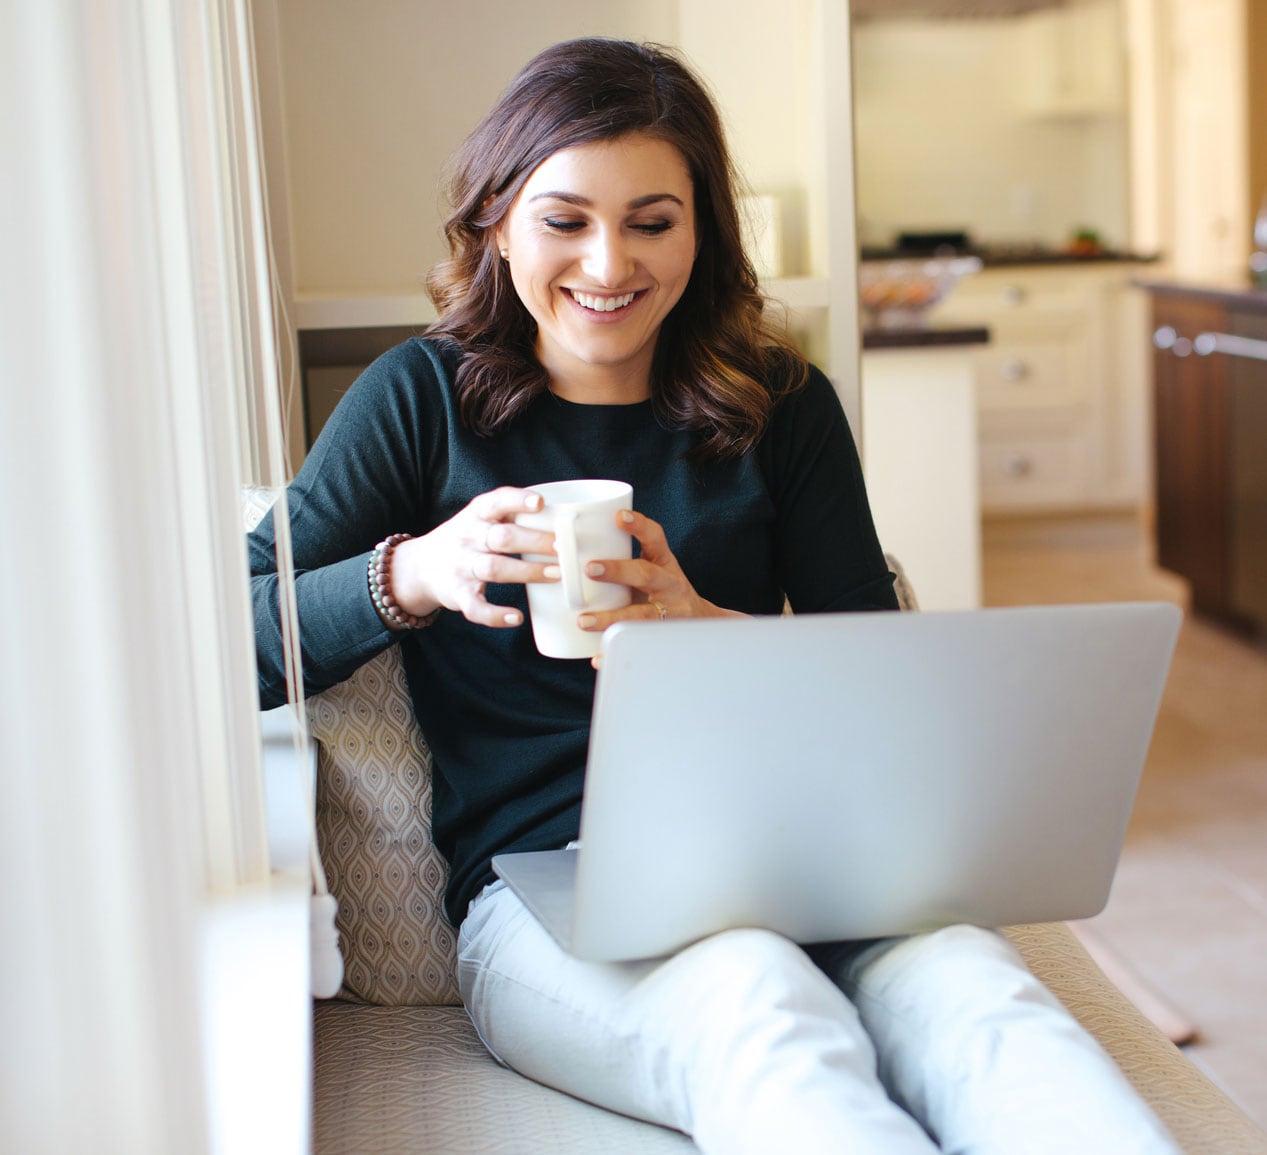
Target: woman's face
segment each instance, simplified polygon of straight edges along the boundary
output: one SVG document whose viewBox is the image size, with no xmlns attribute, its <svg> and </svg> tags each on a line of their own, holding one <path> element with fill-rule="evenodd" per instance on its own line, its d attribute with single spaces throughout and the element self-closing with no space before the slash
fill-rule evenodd
<svg viewBox="0 0 1267 1155">
<path fill-rule="evenodd" d="M 538 325 L 537 354 L 557 394 L 577 400 L 636 401 L 649 396 L 650 369 L 660 326 L 687 286 L 697 249 L 692 182 L 684 157 L 673 144 L 635 133 L 615 140 L 580 145 L 551 155 L 534 170 L 499 227 L 495 239 L 507 257 L 515 291 Z"/>
</svg>

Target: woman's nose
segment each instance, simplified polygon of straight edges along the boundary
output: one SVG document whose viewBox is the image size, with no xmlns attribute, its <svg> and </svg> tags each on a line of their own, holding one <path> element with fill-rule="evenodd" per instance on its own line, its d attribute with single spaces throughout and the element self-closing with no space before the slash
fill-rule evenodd
<svg viewBox="0 0 1267 1155">
<path fill-rule="evenodd" d="M 624 281 L 632 269 L 632 262 L 624 240 L 619 233 L 605 230 L 596 230 L 583 256 L 582 267 L 585 275 L 597 284 L 615 287 Z"/>
</svg>

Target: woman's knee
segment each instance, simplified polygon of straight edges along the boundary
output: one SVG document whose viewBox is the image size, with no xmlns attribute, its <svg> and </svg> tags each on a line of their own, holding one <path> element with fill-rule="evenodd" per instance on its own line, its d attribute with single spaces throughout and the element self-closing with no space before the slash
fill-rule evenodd
<svg viewBox="0 0 1267 1155">
<path fill-rule="evenodd" d="M 695 943 L 680 952 L 672 962 L 673 966 L 683 970 L 698 971 L 716 978 L 723 975 L 736 985 L 757 987 L 797 980 L 806 972 L 813 969 L 803 950 L 794 942 L 775 932 L 758 928 L 739 928 L 721 932 Z"/>
<path fill-rule="evenodd" d="M 1001 933 L 973 926 L 959 925 L 897 941 L 888 949 L 861 960 L 846 986 L 871 1031 L 879 1028 L 878 1012 L 886 1019 L 936 1024 L 939 1032 L 951 1038 L 954 1026 L 970 1023 L 986 1024 L 1003 1018 L 1065 1016 L 1063 1006 L 1029 970 L 1021 957 Z"/>
<path fill-rule="evenodd" d="M 682 1015 L 708 1021 L 709 1028 L 724 1033 L 752 1029 L 771 1030 L 780 1018 L 772 1013 L 827 1019 L 840 1024 L 856 1024 L 856 1013 L 846 997 L 811 960 L 800 946 L 775 932 L 756 928 L 742 928 L 718 933 L 685 949 L 666 965 L 659 978 L 681 984 L 683 992 L 688 992 Z"/>
<path fill-rule="evenodd" d="M 891 981 L 898 976 L 909 975 L 925 976 L 934 972 L 943 981 L 955 975 L 967 977 L 986 969 L 996 972 L 1014 971 L 1028 975 L 1023 960 L 1001 933 L 969 924 L 956 924 L 921 934 L 888 940 L 857 956 L 853 963 L 851 977 L 855 982 L 876 981 Z"/>
</svg>

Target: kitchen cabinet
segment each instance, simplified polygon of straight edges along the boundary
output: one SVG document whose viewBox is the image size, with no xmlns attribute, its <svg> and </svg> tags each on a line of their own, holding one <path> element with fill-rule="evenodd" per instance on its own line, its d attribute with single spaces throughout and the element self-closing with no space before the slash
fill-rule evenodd
<svg viewBox="0 0 1267 1155">
<path fill-rule="evenodd" d="M 1132 265 L 1112 261 L 1083 266 L 1072 261 L 1048 266 L 990 267 L 962 282 L 933 314 L 938 323 L 977 322 L 989 327 L 992 340 L 974 355 L 979 436 L 978 461 L 982 510 L 990 514 L 1136 507 L 1144 500 L 1146 468 L 1146 365 L 1137 348 L 1146 329 L 1145 300 L 1128 282 Z"/>
<path fill-rule="evenodd" d="M 1232 409 L 1230 500 L 1230 599 L 1233 610 L 1267 629 L 1267 454 L 1263 453 L 1267 438 L 1267 360 L 1256 360 L 1267 353 L 1267 313 L 1230 312 L 1228 330 L 1231 335 L 1259 343 L 1255 357 L 1229 356 L 1227 361 Z"/>
<path fill-rule="evenodd" d="M 1171 276 L 1190 280 L 1225 277 L 1242 273 L 1248 255 L 1252 216 L 1267 186 L 1267 91 L 1258 62 L 1267 48 L 1267 8 L 1258 0 L 1125 0 L 1130 58 L 1128 112 L 1131 159 L 1131 244 L 1165 253 Z"/>
<path fill-rule="evenodd" d="M 1267 358 L 1267 292 L 1219 293 L 1168 285 L 1153 287 L 1153 373 L 1157 563 L 1188 580 L 1194 609 L 1233 624 L 1267 627 L 1267 475 L 1261 447 L 1267 443 Z"/>
<path fill-rule="evenodd" d="M 1020 17 L 1020 39 L 1024 82 L 1021 88 L 1021 111 L 1036 117 L 1113 116 L 1123 112 L 1123 80 L 1125 65 L 1119 9 L 1114 0 L 1088 0 L 1074 5 L 1044 8 Z"/>
<path fill-rule="evenodd" d="M 1191 340 L 1203 331 L 1219 331 L 1224 323 L 1224 311 L 1218 304 L 1179 297 L 1157 297 L 1153 309 L 1155 351 L 1153 365 L 1157 564 L 1189 580 L 1194 608 L 1217 616 L 1228 612 L 1228 489 L 1227 476 L 1229 408 L 1226 367 L 1219 358 L 1193 356 Z"/>
</svg>

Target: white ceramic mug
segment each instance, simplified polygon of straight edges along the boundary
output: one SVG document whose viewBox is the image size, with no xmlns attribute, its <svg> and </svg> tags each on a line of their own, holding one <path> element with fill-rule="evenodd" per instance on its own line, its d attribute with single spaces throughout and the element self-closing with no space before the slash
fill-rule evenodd
<svg viewBox="0 0 1267 1155">
<path fill-rule="evenodd" d="M 526 560 L 558 564 L 562 580 L 526 585 L 534 642 L 542 655 L 558 658 L 590 658 L 599 652 L 602 632 L 583 631 L 576 623 L 580 613 L 617 609 L 631 603 L 630 587 L 593 580 L 585 575 L 585 567 L 590 561 L 632 558 L 632 536 L 617 525 L 617 512 L 632 508 L 632 487 L 625 482 L 589 479 L 545 483 L 528 487 L 541 496 L 545 504 L 540 511 L 516 515 L 516 523 L 555 534 L 557 557 L 524 554 Z"/>
</svg>

